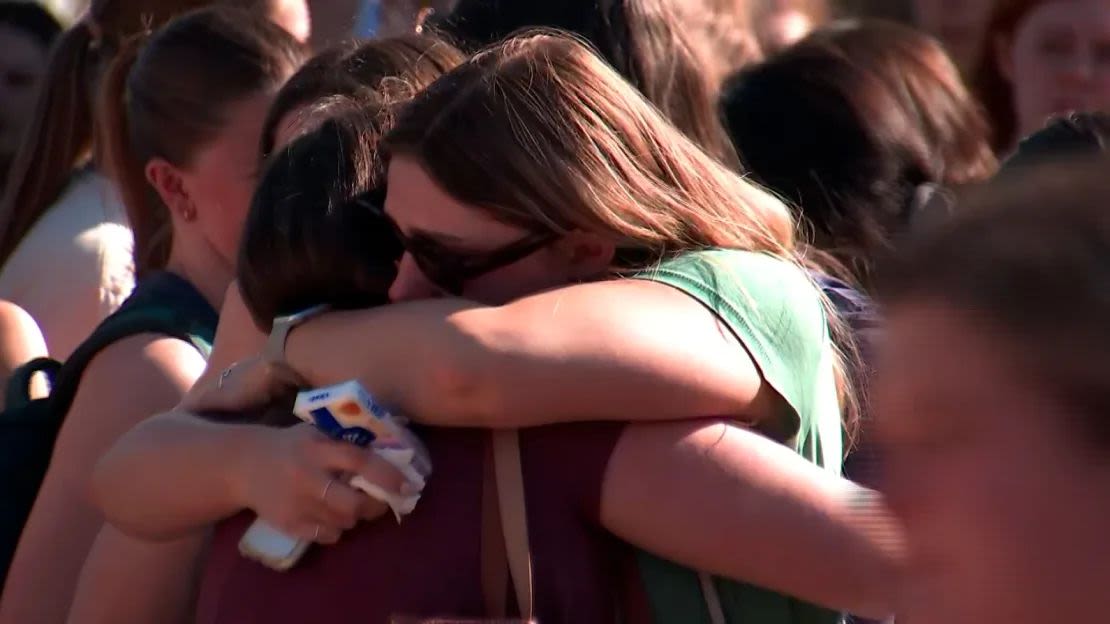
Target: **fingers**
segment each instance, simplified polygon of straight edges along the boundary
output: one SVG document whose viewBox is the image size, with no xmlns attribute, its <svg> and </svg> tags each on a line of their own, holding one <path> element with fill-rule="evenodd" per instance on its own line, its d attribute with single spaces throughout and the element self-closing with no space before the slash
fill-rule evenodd
<svg viewBox="0 0 1110 624">
<path fill-rule="evenodd" d="M 341 478 L 329 476 L 323 485 L 319 488 L 320 505 L 317 509 L 316 517 L 319 521 L 328 525 L 345 531 L 354 528 L 360 518 L 361 508 L 365 495 L 351 487 Z"/>
<path fill-rule="evenodd" d="M 313 462 L 320 467 L 334 473 L 359 474 L 374 457 L 372 452 L 349 443 L 330 439 L 313 427 L 312 430 L 314 434 L 309 441 L 306 452 Z"/>
<path fill-rule="evenodd" d="M 385 503 L 365 494 L 360 493 L 362 499 L 359 506 L 358 511 L 360 519 L 364 521 L 373 521 L 380 518 L 390 511 L 389 506 Z"/>
<path fill-rule="evenodd" d="M 343 531 L 341 529 L 322 523 L 308 521 L 299 523 L 292 529 L 286 532 L 288 535 L 297 539 L 324 545 L 331 545 L 336 543 L 341 539 Z"/>
<path fill-rule="evenodd" d="M 356 472 L 369 482 L 377 485 L 388 492 L 399 494 L 405 494 L 402 490 L 407 480 L 395 467 L 376 455 L 370 454 L 364 462 L 362 469 Z"/>
</svg>

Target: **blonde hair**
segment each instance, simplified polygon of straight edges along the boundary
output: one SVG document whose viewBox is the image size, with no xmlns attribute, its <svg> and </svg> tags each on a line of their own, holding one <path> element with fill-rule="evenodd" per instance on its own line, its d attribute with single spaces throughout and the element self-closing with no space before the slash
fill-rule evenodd
<svg viewBox="0 0 1110 624">
<path fill-rule="evenodd" d="M 515 37 L 480 53 L 433 84 L 410 103 L 384 142 L 390 155 L 415 158 L 443 190 L 460 201 L 481 208 L 500 221 L 531 230 L 561 234 L 579 230 L 605 234 L 617 246 L 613 272 L 637 271 L 684 252 L 714 247 L 761 252 L 801 264 L 791 212 L 779 199 L 733 172 L 699 148 L 582 42 L 566 36 L 540 32 Z M 853 402 L 849 387 L 842 383 L 846 409 Z M 837 326 L 836 314 L 829 310 L 830 325 Z"/>
</svg>

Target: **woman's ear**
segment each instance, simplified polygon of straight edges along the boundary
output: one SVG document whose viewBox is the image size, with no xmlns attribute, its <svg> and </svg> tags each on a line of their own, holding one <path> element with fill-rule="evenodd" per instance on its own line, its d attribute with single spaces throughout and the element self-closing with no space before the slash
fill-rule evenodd
<svg viewBox="0 0 1110 624">
<path fill-rule="evenodd" d="M 560 238 L 553 246 L 553 251 L 559 254 L 567 271 L 567 277 L 573 281 L 596 279 L 598 276 L 605 275 L 611 268 L 615 254 L 615 245 L 611 242 L 598 235 L 581 231 L 573 231 Z"/>
<path fill-rule="evenodd" d="M 169 210 L 171 215 L 179 217 L 188 222 L 194 220 L 196 216 L 196 210 L 181 172 L 176 166 L 161 158 L 152 158 L 146 165 L 144 169 L 145 176 L 148 182 L 155 190 L 163 203 Z"/>
</svg>

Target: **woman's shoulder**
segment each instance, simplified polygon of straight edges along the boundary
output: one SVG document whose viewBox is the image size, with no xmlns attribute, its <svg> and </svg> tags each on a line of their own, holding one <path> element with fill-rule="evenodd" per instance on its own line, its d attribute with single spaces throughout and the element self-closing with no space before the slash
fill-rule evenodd
<svg viewBox="0 0 1110 624">
<path fill-rule="evenodd" d="M 6 263 L 0 281 L 6 289 L 33 289 L 42 287 L 34 284 L 57 284 L 78 290 L 85 284 L 101 290 L 117 304 L 133 285 L 132 234 L 122 209 L 109 183 L 93 171 L 76 175 L 61 196 L 30 229 Z"/>
<path fill-rule="evenodd" d="M 666 283 L 700 299 L 731 323 L 742 325 L 742 329 L 781 334 L 805 334 L 819 342 L 825 331 L 826 319 L 819 291 L 807 272 L 796 263 L 764 253 L 736 250 L 714 249 L 681 254 L 639 274 L 637 278 Z"/>
<path fill-rule="evenodd" d="M 813 282 L 802 268 L 795 263 L 766 253 L 726 249 L 712 249 L 684 253 L 663 261 L 654 267 L 640 273 L 639 277 L 649 279 L 680 279 L 723 291 L 724 296 L 734 290 L 755 290 L 776 292 L 780 295 L 811 297 L 816 293 Z"/>
<path fill-rule="evenodd" d="M 191 282 L 166 270 L 145 275 L 138 283 L 134 291 L 117 311 L 100 325 L 98 332 L 111 325 L 118 327 L 125 323 L 146 323 L 152 325 L 158 333 L 176 336 L 189 336 L 192 342 L 207 356 L 213 342 L 219 321 L 219 314 Z"/>
</svg>

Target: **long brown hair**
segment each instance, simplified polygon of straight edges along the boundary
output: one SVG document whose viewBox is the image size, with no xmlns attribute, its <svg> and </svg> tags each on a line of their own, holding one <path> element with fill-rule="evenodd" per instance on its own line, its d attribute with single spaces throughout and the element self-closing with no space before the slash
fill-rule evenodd
<svg viewBox="0 0 1110 624">
<path fill-rule="evenodd" d="M 264 158 L 272 152 L 278 126 L 287 115 L 317 100 L 337 95 L 355 99 L 376 99 L 381 96 L 388 100 L 405 100 L 465 60 L 466 56 L 455 47 L 434 36 L 410 34 L 358 43 L 348 42 L 334 46 L 312 58 L 282 87 L 269 110 L 263 128 L 260 150 Z"/>
<path fill-rule="evenodd" d="M 710 156 L 665 119 L 662 114 L 583 43 L 565 36 L 541 33 L 515 37 L 477 55 L 426 89 L 405 109 L 384 143 L 391 158 L 402 155 L 416 159 L 443 190 L 463 203 L 479 207 L 498 220 L 534 231 L 562 234 L 576 230 L 604 233 L 618 250 L 612 267 L 615 272 L 642 270 L 663 259 L 692 249 L 727 248 L 764 252 L 792 262 L 799 262 L 794 223 L 786 206 L 772 195 L 747 181 Z M 843 384 L 845 398 L 851 399 L 851 391 Z"/>
<path fill-rule="evenodd" d="M 997 0 L 984 32 L 978 67 L 972 76 L 972 87 L 986 109 L 992 125 L 992 145 L 999 154 L 1009 149 L 1019 137 L 1013 85 L 1005 75 L 999 61 L 999 47 L 1003 44 L 1009 45 L 1026 16 L 1049 0 Z"/>
<path fill-rule="evenodd" d="M 23 141 L 12 163 L 0 208 L 0 267 L 4 264 L 27 233 L 64 189 L 75 169 L 87 163 L 100 139 L 94 128 L 95 94 L 102 70 L 110 64 L 127 41 L 137 34 L 162 25 L 175 16 L 192 9 L 210 4 L 215 0 L 92 0 L 85 17 L 62 35 L 53 47 L 38 97 L 35 115 L 25 133 Z M 268 5 L 267 0 L 223 0 L 250 7 Z"/>
<path fill-rule="evenodd" d="M 451 14 L 435 27 L 469 49 L 481 49 L 528 28 L 549 28 L 567 31 L 587 41 L 622 77 L 633 85 L 677 127 L 707 152 L 730 166 L 738 166 L 735 154 L 716 113 L 716 102 L 721 80 L 729 71 L 758 57 L 746 15 L 726 12 L 724 0 L 595 0 L 496 2 L 485 0 L 461 0 Z M 730 34 L 741 41 L 730 43 L 722 36 L 728 25 L 735 30 Z M 731 58 L 740 49 L 743 57 Z"/>
<path fill-rule="evenodd" d="M 228 107 L 255 94 L 274 93 L 305 59 L 307 50 L 285 30 L 255 13 L 228 7 L 211 7 L 191 12 L 175 20 L 151 36 L 145 43 L 140 36 L 126 43 L 103 77 L 99 105 L 103 166 L 120 191 L 135 238 L 134 252 L 137 273 L 165 267 L 172 243 L 170 213 L 147 182 L 143 167 L 151 158 L 160 157 L 179 167 L 188 167 L 197 150 L 215 138 L 223 126 Z"/>
<path fill-rule="evenodd" d="M 957 67 L 937 40 L 915 29 L 892 21 L 874 19 L 838 21 L 816 31 L 804 41 L 818 41 L 836 48 L 854 62 L 881 78 L 899 99 L 911 118 L 922 130 L 931 152 L 930 158 L 935 165 L 935 181 L 948 185 L 960 185 L 984 181 L 996 172 L 998 164 L 990 143 L 990 125 L 980 104 L 967 88 Z"/>
</svg>

